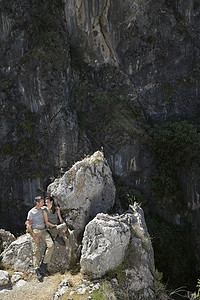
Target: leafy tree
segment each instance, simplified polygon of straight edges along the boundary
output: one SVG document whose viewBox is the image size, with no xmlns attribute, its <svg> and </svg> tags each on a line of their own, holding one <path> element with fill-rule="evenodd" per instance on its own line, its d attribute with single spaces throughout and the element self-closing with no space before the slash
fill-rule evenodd
<svg viewBox="0 0 200 300">
<path fill-rule="evenodd" d="M 178 196 L 180 193 L 180 189 L 179 185 L 178 174 L 181 168 L 186 167 L 190 165 L 193 159 L 198 148 L 199 143 L 199 139 L 196 128 L 191 124 L 185 121 L 181 121 L 179 122 L 169 122 L 162 125 L 161 126 L 157 125 L 150 131 L 149 144 L 149 149 L 154 155 L 157 166 L 157 172 L 153 178 L 151 184 L 152 188 L 160 197 L 174 195 Z"/>
</svg>

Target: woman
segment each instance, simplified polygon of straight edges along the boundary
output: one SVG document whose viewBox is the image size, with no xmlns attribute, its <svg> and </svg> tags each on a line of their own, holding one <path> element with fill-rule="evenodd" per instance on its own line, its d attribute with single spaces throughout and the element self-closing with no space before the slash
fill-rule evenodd
<svg viewBox="0 0 200 300">
<path fill-rule="evenodd" d="M 64 232 L 65 234 L 67 230 L 67 226 L 66 224 L 63 220 L 61 216 L 60 209 L 60 207 L 55 205 L 55 203 L 53 197 L 49 197 L 51 196 L 45 198 L 46 207 L 43 210 L 43 214 L 45 222 L 53 239 L 60 243 L 61 245 L 65 245 L 65 243 L 64 239 L 60 236 L 58 235 L 64 235 Z"/>
</svg>

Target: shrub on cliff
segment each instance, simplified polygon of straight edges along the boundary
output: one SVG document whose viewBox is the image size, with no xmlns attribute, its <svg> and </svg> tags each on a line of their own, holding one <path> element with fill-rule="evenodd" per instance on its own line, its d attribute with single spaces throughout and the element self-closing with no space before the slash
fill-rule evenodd
<svg viewBox="0 0 200 300">
<path fill-rule="evenodd" d="M 178 195 L 180 191 L 178 177 L 179 172 L 181 168 L 189 166 L 193 160 L 197 151 L 199 143 L 199 138 L 197 134 L 196 128 L 191 124 L 185 121 L 178 122 L 169 122 L 162 125 L 161 126 L 157 125 L 150 131 L 149 144 L 150 151 L 153 153 L 157 167 L 157 172 L 153 178 L 151 184 L 152 188 L 160 197 L 167 196 Z"/>
</svg>

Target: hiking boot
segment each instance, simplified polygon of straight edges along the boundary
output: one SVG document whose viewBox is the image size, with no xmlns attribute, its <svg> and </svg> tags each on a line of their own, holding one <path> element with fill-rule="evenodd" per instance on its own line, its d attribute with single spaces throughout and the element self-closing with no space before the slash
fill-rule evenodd
<svg viewBox="0 0 200 300">
<path fill-rule="evenodd" d="M 60 245 L 65 246 L 65 242 L 63 238 L 59 236 L 56 236 L 55 241 L 57 241 Z"/>
<path fill-rule="evenodd" d="M 43 281 L 43 278 L 40 268 L 38 268 L 34 271 L 36 272 L 36 276 L 38 281 L 41 282 Z"/>
<path fill-rule="evenodd" d="M 50 274 L 50 273 L 47 268 L 47 264 L 43 263 L 41 263 L 40 268 L 41 271 L 44 275 L 49 276 Z"/>
</svg>

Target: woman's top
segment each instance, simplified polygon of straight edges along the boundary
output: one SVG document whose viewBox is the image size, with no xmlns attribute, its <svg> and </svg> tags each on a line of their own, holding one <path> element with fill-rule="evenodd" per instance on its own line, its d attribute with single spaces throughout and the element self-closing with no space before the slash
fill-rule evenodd
<svg viewBox="0 0 200 300">
<path fill-rule="evenodd" d="M 59 222 L 57 210 L 57 209 L 56 207 L 55 212 L 54 214 L 50 212 L 51 211 L 47 208 L 49 207 L 46 207 L 44 208 L 47 214 L 48 220 L 50 223 L 55 224 L 57 225 Z"/>
</svg>

